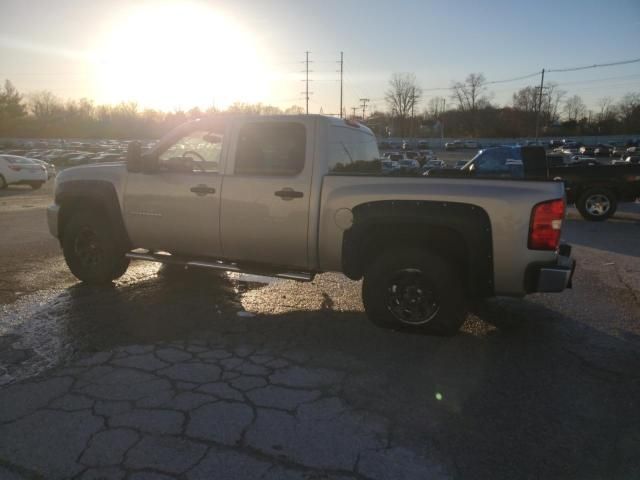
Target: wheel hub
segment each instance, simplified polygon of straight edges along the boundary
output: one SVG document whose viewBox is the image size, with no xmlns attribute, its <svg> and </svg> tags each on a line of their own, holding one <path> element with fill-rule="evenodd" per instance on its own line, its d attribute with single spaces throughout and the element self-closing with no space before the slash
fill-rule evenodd
<svg viewBox="0 0 640 480">
<path fill-rule="evenodd" d="M 401 269 L 392 276 L 388 286 L 387 307 L 397 320 L 403 323 L 411 325 L 423 325 L 432 320 L 437 314 L 440 308 L 435 289 L 420 269 Z"/>
<path fill-rule="evenodd" d="M 601 216 L 606 214 L 610 209 L 610 202 L 607 196 L 600 194 L 595 194 L 588 197 L 585 203 L 587 211 L 594 216 Z"/>
<path fill-rule="evenodd" d="M 74 245 L 75 252 L 77 257 L 85 267 L 94 267 L 101 261 L 102 255 L 102 249 L 98 241 L 97 235 L 91 229 L 86 228 L 81 230 L 76 239 Z"/>
</svg>

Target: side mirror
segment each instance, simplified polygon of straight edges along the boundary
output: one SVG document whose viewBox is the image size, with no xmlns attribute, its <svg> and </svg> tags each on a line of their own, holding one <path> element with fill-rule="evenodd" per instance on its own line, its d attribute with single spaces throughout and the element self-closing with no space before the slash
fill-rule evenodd
<svg viewBox="0 0 640 480">
<path fill-rule="evenodd" d="M 140 142 L 133 141 L 128 144 L 127 154 L 126 158 L 127 170 L 131 172 L 142 172 L 142 163 L 141 146 Z"/>
</svg>

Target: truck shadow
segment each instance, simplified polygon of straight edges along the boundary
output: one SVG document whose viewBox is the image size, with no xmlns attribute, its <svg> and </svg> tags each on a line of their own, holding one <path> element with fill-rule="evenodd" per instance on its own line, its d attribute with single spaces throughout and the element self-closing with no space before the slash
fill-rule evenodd
<svg viewBox="0 0 640 480">
<path fill-rule="evenodd" d="M 332 311 L 333 303 L 327 299 L 316 309 L 243 317 L 235 315 L 242 309 L 234 283 L 223 276 L 197 272 L 182 274 L 173 270 L 141 282 L 107 289 L 73 286 L 54 300 L 43 312 L 61 325 L 63 341 L 73 346 L 72 351 L 97 351 L 137 343 L 209 341 L 231 349 L 241 345 L 257 346 L 277 356 L 285 352 L 297 352 L 297 366 L 304 369 L 324 368 L 342 371 L 346 376 L 336 393 L 352 408 L 385 418 L 393 442 L 436 457 L 450 467 L 457 478 L 636 478 L 640 473 L 640 416 L 637 402 L 640 397 L 640 338 L 634 334 L 612 336 L 575 321 L 532 301 L 497 302 L 489 320 L 503 328 L 487 325 L 479 329 L 472 328 L 476 318 L 456 337 L 442 338 L 374 328 L 360 311 Z"/>
</svg>

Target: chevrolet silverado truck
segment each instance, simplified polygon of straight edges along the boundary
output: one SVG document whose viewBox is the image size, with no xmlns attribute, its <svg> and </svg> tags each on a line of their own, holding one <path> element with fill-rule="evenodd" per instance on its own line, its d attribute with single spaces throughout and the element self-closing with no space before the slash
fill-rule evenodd
<svg viewBox="0 0 640 480">
<path fill-rule="evenodd" d="M 253 117 L 224 115 L 186 123 L 163 137 L 150 153 L 141 154 L 139 144 L 131 142 L 126 162 L 80 166 L 64 170 L 56 178 L 55 203 L 48 208 L 49 231 L 59 239 L 69 268 L 76 277 L 89 284 L 107 284 L 125 273 L 131 259 L 266 275 L 309 282 L 316 273 L 335 271 L 362 282 L 363 303 L 369 318 L 378 326 L 413 328 L 439 334 L 454 334 L 464 322 L 469 304 L 494 295 L 521 296 L 534 292 L 559 292 L 570 286 L 574 265 L 568 245 L 559 245 L 565 211 L 564 189 L 560 182 L 385 175 L 375 136 L 366 126 L 351 121 L 318 115 Z"/>
</svg>

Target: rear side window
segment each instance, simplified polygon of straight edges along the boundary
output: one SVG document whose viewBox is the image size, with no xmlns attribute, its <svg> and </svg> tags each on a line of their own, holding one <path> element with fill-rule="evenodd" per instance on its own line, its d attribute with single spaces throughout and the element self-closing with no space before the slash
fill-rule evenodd
<svg viewBox="0 0 640 480">
<path fill-rule="evenodd" d="M 334 174 L 382 174 L 382 165 L 377 142 L 374 136 L 367 133 L 351 127 L 346 127 L 332 126 L 330 135 L 329 156 L 329 171 Z"/>
<path fill-rule="evenodd" d="M 298 123 L 288 122 L 277 123 L 257 122 L 244 125 L 241 129 L 239 135 L 235 161 L 235 174 L 242 175 L 281 176 L 295 176 L 303 170 L 305 162 L 306 140 L 306 133 L 304 125 Z"/>
</svg>

